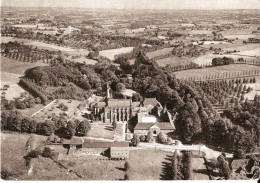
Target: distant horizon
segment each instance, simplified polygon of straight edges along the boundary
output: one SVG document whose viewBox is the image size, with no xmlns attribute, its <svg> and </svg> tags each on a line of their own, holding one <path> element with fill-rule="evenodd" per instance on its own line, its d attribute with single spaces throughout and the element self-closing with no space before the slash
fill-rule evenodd
<svg viewBox="0 0 260 183">
<path fill-rule="evenodd" d="M 214 10 L 256 10 L 260 9 L 260 0 L 1 0 L 1 6 L 8 8 L 51 8 L 69 8 L 92 9 L 114 9 L 123 10 L 127 9 L 134 10 L 142 9 L 153 10 Z"/>
</svg>

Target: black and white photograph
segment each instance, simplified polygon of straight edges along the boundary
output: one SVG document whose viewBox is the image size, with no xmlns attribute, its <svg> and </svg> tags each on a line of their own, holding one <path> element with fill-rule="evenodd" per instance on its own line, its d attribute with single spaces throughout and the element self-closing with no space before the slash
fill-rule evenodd
<svg viewBox="0 0 260 183">
<path fill-rule="evenodd" d="M 1 55 L 0 59 L 1 69 L 1 119 L 0 126 L 1 154 L 0 165 L 1 181 L 175 181 L 212 181 L 217 180 L 237 182 L 257 182 L 260 178 L 260 0 L 1 0 L 0 35 Z"/>
</svg>

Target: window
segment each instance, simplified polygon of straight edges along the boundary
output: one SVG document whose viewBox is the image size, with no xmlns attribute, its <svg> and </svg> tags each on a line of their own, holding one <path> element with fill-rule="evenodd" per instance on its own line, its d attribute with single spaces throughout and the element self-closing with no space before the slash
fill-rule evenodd
<svg viewBox="0 0 260 183">
<path fill-rule="evenodd" d="M 155 131 L 154 129 L 153 134 L 157 134 L 156 129 Z"/>
</svg>

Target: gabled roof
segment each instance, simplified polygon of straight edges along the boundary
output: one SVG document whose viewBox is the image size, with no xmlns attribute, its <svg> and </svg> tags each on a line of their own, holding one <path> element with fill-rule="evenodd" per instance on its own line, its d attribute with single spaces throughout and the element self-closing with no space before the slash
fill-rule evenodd
<svg viewBox="0 0 260 183">
<path fill-rule="evenodd" d="M 157 126 L 162 130 L 174 130 L 175 129 L 173 125 L 172 127 L 172 124 L 169 122 L 159 122 L 161 123 L 157 123 Z"/>
<path fill-rule="evenodd" d="M 134 129 L 135 130 L 150 130 L 148 129 L 156 123 L 137 123 L 137 124 Z"/>
<path fill-rule="evenodd" d="M 137 123 L 137 124 L 134 129 L 135 130 L 149 130 L 152 126 L 156 125 L 160 130 L 173 130 L 175 129 L 173 125 L 172 127 L 172 124 L 168 122 L 159 122 L 157 123 Z"/>
<path fill-rule="evenodd" d="M 108 102 L 108 107 L 130 107 L 131 103 L 131 100 L 129 99 L 109 99 Z"/>
<path fill-rule="evenodd" d="M 84 142 L 82 146 L 84 148 L 103 148 L 118 147 L 129 147 L 129 142 L 91 142 L 87 141 L 89 142 Z"/>
<path fill-rule="evenodd" d="M 160 103 L 155 99 L 157 98 L 145 98 L 144 103 L 143 101 L 144 106 L 152 105 L 155 106 Z"/>
</svg>

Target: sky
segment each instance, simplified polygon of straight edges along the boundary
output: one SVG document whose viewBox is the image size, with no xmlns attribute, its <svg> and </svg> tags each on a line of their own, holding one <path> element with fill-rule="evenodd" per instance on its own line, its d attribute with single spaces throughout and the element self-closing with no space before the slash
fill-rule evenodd
<svg viewBox="0 0 260 183">
<path fill-rule="evenodd" d="M 1 0 L 2 6 L 17 7 L 71 7 L 90 8 L 94 8 L 117 9 L 260 9 L 260 0 Z"/>
</svg>

